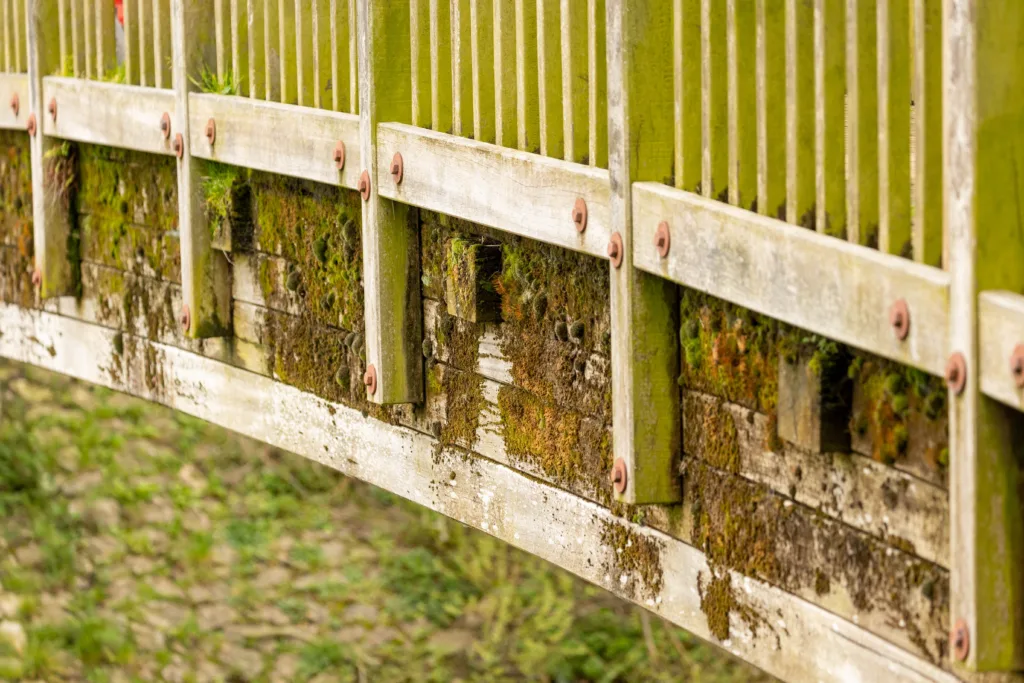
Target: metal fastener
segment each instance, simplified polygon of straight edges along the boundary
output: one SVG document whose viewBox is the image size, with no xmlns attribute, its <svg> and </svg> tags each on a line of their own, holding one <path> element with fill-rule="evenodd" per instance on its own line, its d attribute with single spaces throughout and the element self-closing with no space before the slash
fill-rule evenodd
<svg viewBox="0 0 1024 683">
<path fill-rule="evenodd" d="M 1019 344 L 1015 347 L 1010 360 L 1011 372 L 1014 378 L 1017 388 L 1024 388 L 1024 344 Z"/>
<path fill-rule="evenodd" d="M 344 141 L 338 141 L 334 150 L 334 160 L 336 167 L 339 171 L 343 169 L 345 164 L 346 152 Z"/>
<path fill-rule="evenodd" d="M 57 115 L 57 103 L 55 98 L 51 98 L 51 99 L 48 105 L 48 111 L 51 116 L 51 119 L 56 123 Z"/>
<path fill-rule="evenodd" d="M 26 125 L 26 129 L 29 135 L 33 137 L 36 135 L 37 126 L 36 121 L 35 113 L 31 113 L 28 118 Z"/>
<path fill-rule="evenodd" d="M 19 116 L 20 108 L 20 101 L 18 93 L 14 93 L 11 97 L 10 103 L 10 107 L 15 117 Z"/>
<path fill-rule="evenodd" d="M 890 324 L 898 340 L 902 341 L 906 339 L 909 334 L 910 326 L 910 315 L 908 306 L 905 300 L 901 298 L 894 302 L 891 306 L 889 316 Z"/>
<path fill-rule="evenodd" d="M 655 235 L 654 244 L 659 255 L 662 259 L 666 258 L 669 252 L 671 243 L 669 226 L 666 221 L 661 221 L 658 225 Z"/>
<path fill-rule="evenodd" d="M 179 133 L 175 135 L 174 140 L 172 144 L 172 148 L 177 158 L 181 159 L 183 157 L 184 149 L 183 139 L 182 134 Z"/>
<path fill-rule="evenodd" d="M 191 324 L 190 307 L 185 303 L 182 307 L 180 316 L 179 321 L 182 328 L 183 332 L 187 333 L 190 329 Z"/>
<path fill-rule="evenodd" d="M 368 394 L 372 396 L 376 393 L 377 385 L 377 374 L 374 365 L 369 364 L 365 372 L 363 378 L 363 382 L 367 389 Z"/>
<path fill-rule="evenodd" d="M 404 163 L 403 158 L 400 152 L 396 152 L 393 157 L 390 167 L 390 173 L 396 185 L 401 184 L 404 176 Z"/>
<path fill-rule="evenodd" d="M 161 117 L 160 122 L 160 128 L 162 135 L 162 137 L 166 140 L 170 138 L 171 130 L 171 123 L 169 115 L 167 112 L 164 112 Z"/>
<path fill-rule="evenodd" d="M 33 271 L 31 279 L 32 285 L 37 288 L 41 287 L 42 281 L 42 274 L 40 269 L 37 266 Z"/>
<path fill-rule="evenodd" d="M 607 249 L 607 254 L 612 264 L 615 268 L 619 268 L 621 266 L 623 257 L 623 246 L 621 234 L 615 231 L 611 237 Z"/>
<path fill-rule="evenodd" d="M 358 189 L 363 201 L 368 201 L 370 197 L 370 179 L 368 171 L 364 170 L 360 176 L 358 187 Z"/>
<path fill-rule="evenodd" d="M 968 627 L 964 619 L 959 619 L 956 623 L 951 633 L 950 639 L 953 653 L 956 660 L 962 662 L 966 660 L 970 651 L 970 637 Z"/>
<path fill-rule="evenodd" d="M 575 201 L 572 213 L 572 219 L 578 233 L 582 233 L 586 230 L 588 218 L 588 214 L 587 205 L 585 201 L 582 197 L 578 197 Z"/>
<path fill-rule="evenodd" d="M 206 137 L 208 141 L 209 145 L 213 146 L 215 142 L 216 138 L 216 124 L 214 119 L 210 118 L 206 124 L 205 133 Z"/>
<path fill-rule="evenodd" d="M 615 492 L 620 495 L 624 493 L 626 489 L 628 481 L 628 476 L 625 461 L 621 458 L 617 458 L 614 462 L 612 472 L 611 479 Z"/>
<path fill-rule="evenodd" d="M 960 352 L 955 352 L 948 359 L 945 370 L 945 378 L 950 391 L 959 396 L 964 390 L 967 378 L 967 370 L 965 356 Z"/>
</svg>

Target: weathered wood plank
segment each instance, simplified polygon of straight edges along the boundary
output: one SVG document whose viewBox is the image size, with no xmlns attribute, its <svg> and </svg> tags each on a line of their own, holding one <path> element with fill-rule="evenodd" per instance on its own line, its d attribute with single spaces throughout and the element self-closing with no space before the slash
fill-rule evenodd
<svg viewBox="0 0 1024 683">
<path fill-rule="evenodd" d="M 428 0 L 410 0 L 410 37 L 412 125 L 427 128 L 431 125 L 431 109 L 433 81 L 431 77 L 430 42 L 430 6 Z"/>
<path fill-rule="evenodd" d="M 452 43 L 450 7 L 450 0 L 429 0 L 429 30 L 431 98 L 430 103 L 430 127 L 434 130 L 445 132 L 452 132 L 452 99 L 453 95 Z"/>
<path fill-rule="evenodd" d="M 785 14 L 784 0 L 757 0 L 756 12 L 757 143 L 757 209 L 762 214 L 784 219 L 786 214 L 787 156 L 787 128 L 786 115 L 787 80 Z M 809 98 L 802 113 L 806 117 L 814 108 Z"/>
<path fill-rule="evenodd" d="M 701 193 L 705 196 L 725 201 L 728 197 L 729 160 L 728 95 L 728 58 L 726 26 L 728 15 L 726 3 L 719 0 L 701 0 L 701 55 L 702 63 L 701 80 L 702 98 L 701 102 L 702 124 L 702 170 Z"/>
<path fill-rule="evenodd" d="M 879 249 L 883 252 L 907 256 L 911 250 L 911 204 L 910 159 L 911 123 L 910 0 L 879 0 L 877 7 L 878 160 L 879 212 Z"/>
<path fill-rule="evenodd" d="M 540 115 L 537 92 L 537 73 L 536 14 L 537 6 L 533 0 L 515 0 L 515 52 L 517 145 L 519 150 L 535 152 L 539 151 L 539 125 Z"/>
<path fill-rule="evenodd" d="M 495 139 L 495 119 L 494 60 L 493 5 L 492 0 L 470 0 L 471 50 L 472 61 L 471 74 L 472 78 L 473 138 L 480 141 L 493 143 Z"/>
<path fill-rule="evenodd" d="M 171 84 L 170 25 L 169 4 L 168 0 L 152 0 L 153 24 L 153 40 L 152 51 L 155 64 L 154 73 L 154 83 L 156 88 L 161 89 Z"/>
<path fill-rule="evenodd" d="M 847 228 L 845 122 L 846 77 L 845 62 L 845 0 L 814 0 L 814 63 L 815 101 L 815 141 L 816 213 L 814 225 L 816 230 L 836 237 L 845 237 Z"/>
<path fill-rule="evenodd" d="M 728 139 L 728 201 L 733 205 L 752 210 L 756 209 L 758 170 L 758 135 L 756 74 L 757 66 L 756 37 L 756 6 L 748 0 L 726 0 L 726 48 L 728 104 L 727 111 Z"/>
<path fill-rule="evenodd" d="M 191 138 L 190 143 L 193 155 L 234 165 L 356 189 L 361 168 L 358 117 L 348 114 L 262 101 L 192 92 L 190 99 Z M 215 119 L 217 128 L 216 144 L 211 148 L 205 136 L 204 128 L 209 118 Z M 335 148 L 339 141 L 345 143 L 345 166 L 339 172 L 335 160 Z"/>
<path fill-rule="evenodd" d="M 391 199 L 465 219 L 512 233 L 605 258 L 610 233 L 608 207 L 608 174 L 602 170 L 403 125 L 389 123 L 380 125 L 378 144 L 382 158 L 390 159 L 395 152 L 401 152 L 405 160 L 403 181 L 396 187 L 386 166 L 379 169 L 377 179 L 382 195 Z M 588 207 L 586 228 L 581 234 L 574 226 L 572 213 L 577 197 L 583 197 Z M 531 211 L 523 212 L 524 199 L 528 199 Z"/>
<path fill-rule="evenodd" d="M 5 129 L 25 131 L 29 99 L 29 79 L 28 74 L 0 73 L 0 128 Z M 20 103 L 17 115 L 10 104 L 16 94 Z"/>
<path fill-rule="evenodd" d="M 942 57 L 943 41 L 942 0 L 914 0 L 913 39 L 913 60 L 914 161 L 912 250 L 915 260 L 933 266 L 940 266 L 943 261 L 944 230 L 943 225 L 943 129 L 942 112 L 943 90 Z"/>
<path fill-rule="evenodd" d="M 515 29 L 516 21 L 514 0 L 493 0 L 492 24 L 493 28 L 493 77 L 495 136 L 495 143 L 500 146 L 515 147 L 517 139 L 517 123 L 516 50 Z"/>
<path fill-rule="evenodd" d="M 691 191 L 699 191 L 702 180 L 702 61 L 701 24 L 699 19 L 701 8 L 700 0 L 675 0 L 673 9 L 674 71 L 675 154 L 674 169 L 675 187 Z"/>
<path fill-rule="evenodd" d="M 846 48 L 847 90 L 846 94 L 848 142 L 846 161 L 847 190 L 846 194 L 847 238 L 855 244 L 878 246 L 879 198 L 878 156 L 879 130 L 877 76 L 877 34 L 876 3 L 863 0 L 847 0 L 846 15 Z"/>
<path fill-rule="evenodd" d="M 589 164 L 601 168 L 607 168 L 608 162 L 607 118 L 607 73 L 605 17 L 605 0 L 588 0 L 587 13 L 588 35 L 588 80 Z"/>
<path fill-rule="evenodd" d="M 126 370 L 114 376 L 108 363 L 96 360 L 113 356 L 115 332 L 46 313 L 38 314 L 0 305 L 0 327 L 9 332 L 0 338 L 0 355 L 135 394 L 305 456 L 386 489 L 487 532 L 638 603 L 703 638 L 712 637 L 700 605 L 698 583 L 710 575 L 705 556 L 698 550 L 659 532 L 622 520 L 606 509 L 484 458 L 466 458 L 463 451 L 437 449 L 435 440 L 405 428 L 378 423 L 345 406 L 330 403 L 264 377 L 171 347 L 126 340 Z M 732 574 L 730 579 L 747 610 L 771 617 L 754 629 L 734 611 L 729 624 L 736 637 L 722 644 L 727 650 L 786 680 L 811 681 L 826 679 L 929 681 L 953 682 L 955 678 L 846 620 L 759 581 Z M 657 590 L 617 562 L 617 548 L 606 539 L 613 528 L 620 528 L 636 543 L 649 544 L 658 555 L 663 579 Z M 142 364 L 147 353 L 158 360 L 163 382 L 147 382 Z"/>
<path fill-rule="evenodd" d="M 1014 354 L 1018 347 L 1024 347 L 1024 296 L 1006 291 L 987 291 L 980 294 L 978 307 L 979 363 L 981 390 L 985 394 L 1019 410 L 1024 410 L 1024 389 L 1014 372 L 1015 364 Z"/>
<path fill-rule="evenodd" d="M 638 236 L 633 254 L 637 267 L 809 331 L 942 376 L 946 365 L 949 287 L 949 277 L 941 271 L 854 245 L 845 244 L 767 217 L 763 217 L 658 184 L 634 184 L 634 219 Z M 906 341 L 900 341 L 888 323 L 891 304 L 901 297 L 908 303 L 912 323 Z M 661 220 L 669 223 L 672 248 L 666 259 L 660 259 L 653 243 L 656 228 Z"/>
<path fill-rule="evenodd" d="M 562 54 L 559 48 L 561 38 L 560 23 L 560 3 L 547 0 L 537 0 L 536 14 L 537 18 L 538 86 L 539 131 L 539 151 L 540 155 L 561 157 L 564 152 L 562 105 L 563 94 L 562 85 L 563 71 L 565 67 Z"/>
<path fill-rule="evenodd" d="M 137 86 L 52 76 L 47 76 L 43 81 L 44 101 L 56 100 L 58 115 L 55 122 L 48 114 L 43 117 L 42 128 L 45 135 L 74 141 L 116 147 L 157 154 L 172 155 L 172 137 L 165 138 L 160 128 L 161 116 L 166 111 L 173 119 L 176 108 L 176 97 L 173 90 L 162 90 Z"/>
<path fill-rule="evenodd" d="M 567 161 L 586 162 L 589 151 L 589 100 L 588 80 L 592 77 L 588 70 L 588 36 L 579 28 L 587 25 L 587 9 L 586 0 L 560 0 L 561 50 L 562 73 L 561 77 L 564 142 L 563 158 Z"/>
<path fill-rule="evenodd" d="M 801 28 L 814 25 L 814 0 L 785 0 L 786 80 L 786 219 L 789 223 L 813 229 L 815 219 L 816 183 L 815 172 L 815 55 L 814 40 L 808 40 Z"/>
</svg>

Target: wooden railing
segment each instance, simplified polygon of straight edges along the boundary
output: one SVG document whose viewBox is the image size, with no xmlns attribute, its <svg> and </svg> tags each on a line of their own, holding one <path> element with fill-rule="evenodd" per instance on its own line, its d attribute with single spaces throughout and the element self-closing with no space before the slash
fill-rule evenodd
<svg viewBox="0 0 1024 683">
<path fill-rule="evenodd" d="M 233 310 L 232 243 L 216 241 L 202 203 L 199 159 L 304 179 L 361 192 L 367 400 L 380 405 L 419 403 L 424 399 L 419 233 L 411 211 L 430 210 L 610 262 L 612 433 L 619 504 L 677 504 L 682 497 L 677 470 L 681 426 L 677 286 L 695 289 L 814 334 L 947 379 L 950 390 L 949 546 L 930 544 L 917 552 L 951 574 L 950 647 L 939 661 L 926 661 L 895 620 L 860 625 L 857 608 L 787 594 L 757 579 L 743 578 L 749 594 L 776 625 L 728 648 L 787 679 L 952 680 L 954 672 L 1024 670 L 1024 642 L 1018 617 L 1024 541 L 1016 502 L 1024 388 L 1024 244 L 1018 228 L 1017 149 L 1024 149 L 1023 7 L 996 0 L 347 0 L 124 0 L 124 49 L 118 62 L 113 1 L 2 0 L 4 60 L 0 98 L 20 94 L 21 109 L 0 112 L 0 127 L 23 130 L 32 114 L 35 260 L 45 313 L 0 307 L 0 353 L 145 395 L 335 466 L 501 536 L 615 591 L 621 588 L 585 554 L 604 543 L 594 524 L 615 519 L 609 510 L 520 472 L 504 453 L 472 462 L 444 459 L 445 477 L 486 481 L 482 506 L 449 500 L 430 477 L 435 439 L 414 429 L 375 422 L 276 382 L 272 369 L 246 363 L 231 332 L 246 322 Z M 154 341 L 176 386 L 164 393 L 99 371 L 77 350 L 115 346 L 115 333 L 74 311 L 75 271 L 67 246 L 72 229 L 44 175 L 44 156 L 67 140 L 177 157 L 183 338 Z M 646 606 L 707 638 L 710 633 L 697 596 L 704 553 L 665 534 L 632 524 L 633 532 L 664 547 L 665 586 Z M 537 496 L 551 497 L 553 517 L 530 511 Z M 495 494 L 512 522 L 488 517 Z"/>
</svg>

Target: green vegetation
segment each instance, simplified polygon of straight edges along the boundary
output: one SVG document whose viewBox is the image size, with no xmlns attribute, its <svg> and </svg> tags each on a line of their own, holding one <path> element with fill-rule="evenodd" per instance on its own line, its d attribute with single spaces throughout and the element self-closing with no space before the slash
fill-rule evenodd
<svg viewBox="0 0 1024 683">
<path fill-rule="evenodd" d="M 216 73 L 204 65 L 201 71 L 198 79 L 193 77 L 189 79 L 201 92 L 222 95 L 237 95 L 239 92 L 239 85 L 234 78 L 233 72 L 228 71 L 220 78 Z"/>
</svg>

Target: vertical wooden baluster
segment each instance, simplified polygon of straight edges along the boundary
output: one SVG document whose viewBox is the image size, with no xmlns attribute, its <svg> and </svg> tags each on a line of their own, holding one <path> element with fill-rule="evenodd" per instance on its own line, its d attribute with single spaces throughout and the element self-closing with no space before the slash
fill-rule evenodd
<svg viewBox="0 0 1024 683">
<path fill-rule="evenodd" d="M 678 468 L 681 420 L 677 379 L 680 362 L 678 331 L 678 288 L 668 281 L 633 268 L 634 250 L 654 248 L 651 244 L 633 244 L 632 182 L 662 180 L 672 175 L 673 89 L 656 85 L 672 82 L 672 0 L 607 0 L 609 141 L 609 172 L 611 180 L 610 228 L 621 236 L 625 252 L 619 269 L 610 265 L 613 411 L 613 452 L 616 460 L 621 459 L 626 471 L 626 490 L 616 499 L 633 504 L 678 502 L 681 495 Z M 633 122 L 643 120 L 643 128 Z"/>
<path fill-rule="evenodd" d="M 472 29 L 471 40 L 473 95 L 474 139 L 486 142 L 495 142 L 494 105 L 495 92 L 494 85 L 493 0 L 470 0 L 471 24 Z"/>
<path fill-rule="evenodd" d="M 330 15 L 331 9 L 331 0 L 316 0 L 313 6 L 315 20 L 312 24 L 313 52 L 313 58 L 311 67 L 313 71 L 313 86 L 317 95 L 319 104 L 313 103 L 317 108 L 326 109 L 332 109 L 332 90 L 334 86 L 332 79 L 332 65 L 329 57 L 331 49 Z"/>
<path fill-rule="evenodd" d="M 910 0 L 877 0 L 877 46 L 879 194 L 879 249 L 884 252 L 909 256 L 911 251 L 910 116 L 911 81 L 910 76 Z"/>
<path fill-rule="evenodd" d="M 280 102 L 293 104 L 298 101 L 297 84 L 295 78 L 290 78 L 289 73 L 294 67 L 297 56 L 295 50 L 297 27 L 295 6 L 292 0 L 278 0 L 278 20 L 277 29 L 279 41 L 278 49 L 278 66 L 280 89 Z"/>
<path fill-rule="evenodd" d="M 280 68 L 280 59 L 274 60 L 273 55 L 273 47 L 275 43 L 275 37 L 279 31 L 278 18 L 278 13 L 273 0 L 262 0 L 263 10 L 263 52 L 262 56 L 264 72 L 265 97 L 266 101 L 282 100 L 281 93 L 274 91 L 280 87 L 280 81 L 275 70 Z"/>
<path fill-rule="evenodd" d="M 378 178 L 390 179 L 386 170 L 391 158 L 378 158 L 377 131 L 379 121 L 409 122 L 411 90 L 410 68 L 410 14 L 408 4 L 370 0 L 361 0 L 358 5 L 361 162 L 371 181 L 368 201 L 363 201 L 363 271 L 365 304 L 366 360 L 376 373 L 376 391 L 367 398 L 372 402 L 385 404 L 418 402 L 423 400 L 422 316 L 418 216 L 417 211 L 407 205 L 385 199 L 378 195 Z"/>
<path fill-rule="evenodd" d="M 257 47 L 262 43 L 265 26 L 263 22 L 264 13 L 259 5 L 264 4 L 267 0 L 246 0 L 246 13 L 247 35 L 246 45 L 248 68 L 248 95 L 252 100 L 260 97 L 266 86 L 263 80 L 265 65 L 263 52 Z"/>
<path fill-rule="evenodd" d="M 344 89 L 340 76 L 339 67 L 339 32 L 337 0 L 330 0 L 330 47 L 331 61 L 330 65 L 331 71 L 332 111 L 340 111 L 341 94 Z"/>
<path fill-rule="evenodd" d="M 312 53 L 311 52 L 312 64 L 313 107 L 317 108 L 321 108 L 322 96 L 321 90 L 320 55 L 320 40 L 321 34 L 320 29 L 321 3 L 316 2 L 311 9 Z"/>
<path fill-rule="evenodd" d="M 452 92 L 450 7 L 448 0 L 429 0 L 431 104 L 431 129 L 442 132 L 452 132 L 452 121 L 451 96 Z"/>
<path fill-rule="evenodd" d="M 512 147 L 516 144 L 516 66 L 515 17 L 514 0 L 493 0 L 494 91 L 495 105 L 495 143 L 501 146 Z"/>
<path fill-rule="evenodd" d="M 536 4 L 531 0 L 515 0 L 516 85 L 517 144 L 519 149 L 534 152 L 539 151 L 539 114 L 537 94 L 537 56 L 534 32 L 536 24 Z"/>
<path fill-rule="evenodd" d="M 945 150 L 945 220 L 949 230 L 950 310 L 950 352 L 964 354 L 966 383 L 960 396 L 949 394 L 950 445 L 950 626 L 963 620 L 970 640 L 964 663 L 955 663 L 955 673 L 963 680 L 1012 680 L 1024 666 L 1024 622 L 1021 611 L 1024 594 L 1024 510 L 1020 493 L 1024 484 L 1024 414 L 980 394 L 977 303 L 979 293 L 988 290 L 1024 291 L 1024 244 L 1018 198 L 1024 190 L 1024 125 L 1024 3 L 1001 0 L 947 1 L 944 6 Z M 991 672 L 991 677 L 973 676 L 973 672 Z"/>
<path fill-rule="evenodd" d="M 757 209 L 762 214 L 784 219 L 786 207 L 786 73 L 785 9 L 784 0 L 757 0 L 757 65 L 756 69 L 757 85 Z"/>
<path fill-rule="evenodd" d="M 756 84 L 756 16 L 754 4 L 748 0 L 727 0 L 727 51 L 729 182 L 729 203 L 749 209 L 756 208 L 758 155 Z"/>
<path fill-rule="evenodd" d="M 238 94 L 242 94 L 242 77 L 243 71 L 241 62 L 240 41 L 240 29 L 243 25 L 238 6 L 238 0 L 231 0 L 230 8 L 231 56 L 232 54 L 231 68 L 232 82 Z"/>
<path fill-rule="evenodd" d="M 606 57 L 605 0 L 588 0 L 588 80 L 589 160 L 591 166 L 606 168 L 608 163 L 606 74 L 607 64 Z"/>
<path fill-rule="evenodd" d="M 138 10 L 137 14 L 139 50 L 138 55 L 139 81 L 139 85 L 144 86 L 149 85 L 150 81 L 149 74 L 147 72 L 148 66 L 147 53 L 151 44 L 150 37 L 147 35 L 146 8 L 146 0 L 138 0 Z"/>
<path fill-rule="evenodd" d="M 226 72 L 226 60 L 224 38 L 224 4 L 225 0 L 214 0 L 215 41 L 216 57 L 216 73 L 218 82 L 223 83 Z"/>
<path fill-rule="evenodd" d="M 305 24 L 302 8 L 304 0 L 295 0 L 294 5 L 294 64 L 296 79 L 297 102 L 299 106 L 303 106 L 307 100 L 306 91 L 308 84 L 305 78 L 304 47 L 307 42 L 305 38 Z"/>
<path fill-rule="evenodd" d="M 429 0 L 410 0 L 410 36 L 412 105 L 411 116 L 412 125 L 427 128 L 431 126 L 431 90 L 436 84 L 432 81 L 430 50 L 430 9 Z"/>
<path fill-rule="evenodd" d="M 59 33 L 60 51 L 59 55 L 60 61 L 60 75 L 67 76 L 66 70 L 66 66 L 68 55 L 67 36 L 66 17 L 66 0 L 60 0 L 58 4 L 58 13 Z"/>
<path fill-rule="evenodd" d="M 15 72 L 20 73 L 24 71 L 22 59 L 22 40 L 21 33 L 22 21 L 19 10 L 22 0 L 12 0 L 13 6 L 13 24 L 14 46 L 15 62 L 14 60 Z"/>
<path fill-rule="evenodd" d="M 816 221 L 815 156 L 815 123 L 816 119 L 815 80 L 815 41 L 806 34 L 814 31 L 814 0 L 786 0 L 785 32 L 786 36 L 786 221 L 814 230 Z"/>
<path fill-rule="evenodd" d="M 96 38 L 96 72 L 98 78 L 105 78 L 117 69 L 115 38 L 114 33 L 115 13 L 113 3 L 102 0 L 97 0 L 95 6 Z"/>
<path fill-rule="evenodd" d="M 349 13 L 348 17 L 349 25 L 349 62 L 350 76 L 349 80 L 350 86 L 350 112 L 354 114 L 359 113 L 359 99 L 358 58 L 357 45 L 358 47 L 357 34 L 357 4 L 358 0 L 348 0 L 349 4 Z"/>
<path fill-rule="evenodd" d="M 72 53 L 72 64 L 73 76 L 77 77 L 81 77 L 82 60 L 79 58 L 82 51 L 78 38 L 79 36 L 79 3 L 83 0 L 70 0 L 70 20 L 71 24 L 70 29 Z M 5 45 L 9 49 L 9 42 L 5 41 Z M 5 31 L 6 29 L 6 15 L 5 17 Z M 5 4 L 10 0 L 4 0 Z"/>
<path fill-rule="evenodd" d="M 942 45 L 943 37 L 942 0 L 914 0 L 914 142 L 914 184 L 912 234 L 914 259 L 922 263 L 938 267 L 947 261 L 943 258 L 944 234 L 942 212 L 943 153 L 942 138 L 942 102 L 943 98 Z"/>
<path fill-rule="evenodd" d="M 586 160 L 589 152 L 588 139 L 588 117 L 589 113 L 587 37 L 581 29 L 586 25 L 587 15 L 586 0 L 561 0 L 561 30 L 563 124 L 564 132 L 564 158 L 568 161 L 582 162 Z"/>
<path fill-rule="evenodd" d="M 696 192 L 702 184 L 702 59 L 701 0 L 673 0 L 673 13 L 674 139 L 674 181 L 677 188 Z"/>
<path fill-rule="evenodd" d="M 152 48 L 154 67 L 154 84 L 157 89 L 163 89 L 165 80 L 164 75 L 165 61 L 163 57 L 163 51 L 164 37 L 162 34 L 166 23 L 163 19 L 162 13 L 161 0 L 152 0 L 153 43 Z"/>
<path fill-rule="evenodd" d="M 814 37 L 816 148 L 815 166 L 816 182 L 816 211 L 815 226 L 817 231 L 839 237 L 846 237 L 845 97 L 846 87 L 845 54 L 845 0 L 815 0 Z"/>
<path fill-rule="evenodd" d="M 10 28 L 10 4 L 13 0 L 2 0 L 3 29 L 4 47 L 4 70 L 8 73 L 12 72 L 14 61 L 12 58 L 12 48 L 13 40 Z M 72 0 L 73 5 L 76 0 Z"/>
<path fill-rule="evenodd" d="M 86 79 L 95 78 L 95 73 L 92 68 L 93 60 L 93 41 L 94 37 L 93 26 L 94 11 L 93 10 L 93 0 L 83 0 L 82 9 L 83 28 L 84 38 L 84 73 Z M 126 15 L 125 29 L 127 29 L 127 17 Z M 127 37 L 127 30 L 125 33 Z"/>
<path fill-rule="evenodd" d="M 850 241 L 859 244 L 877 246 L 879 217 L 878 158 L 877 31 L 875 0 L 848 0 L 846 20 L 847 26 L 847 122 L 849 134 L 849 147 L 847 155 L 847 236 Z"/>
<path fill-rule="evenodd" d="M 471 60 L 471 28 L 469 24 L 470 15 L 469 0 L 451 0 L 452 107 L 453 133 L 460 136 L 473 136 Z"/>
<path fill-rule="evenodd" d="M 564 153 L 562 103 L 563 95 L 561 82 L 562 76 L 560 44 L 560 3 L 553 0 L 536 0 L 538 63 L 538 93 L 540 154 L 547 156 L 562 156 Z"/>
<path fill-rule="evenodd" d="M 728 141 L 728 94 L 726 28 L 727 6 L 722 0 L 701 0 L 702 89 L 702 180 L 701 187 L 703 195 L 724 201 L 729 197 L 727 192 L 729 168 Z"/>
</svg>

